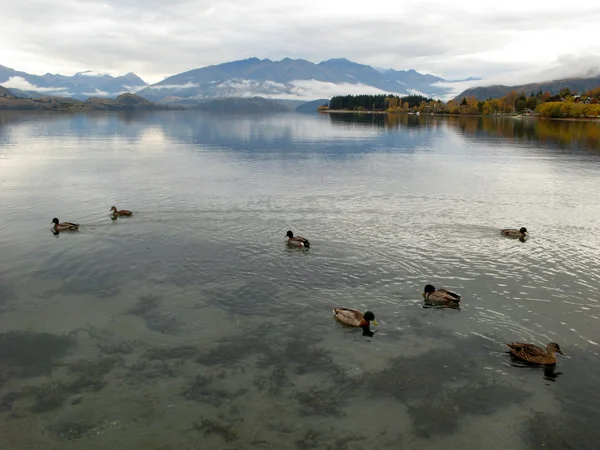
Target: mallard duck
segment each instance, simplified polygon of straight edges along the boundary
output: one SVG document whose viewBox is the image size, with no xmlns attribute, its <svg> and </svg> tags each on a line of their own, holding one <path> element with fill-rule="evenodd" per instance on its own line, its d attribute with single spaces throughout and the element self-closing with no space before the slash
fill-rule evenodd
<svg viewBox="0 0 600 450">
<path fill-rule="evenodd" d="M 552 342 L 546 345 L 546 350 L 543 349 L 533 344 L 517 342 L 511 342 L 513 343 L 506 344 L 509 348 L 512 355 L 520 359 L 530 363 L 546 365 L 552 365 L 556 363 L 556 358 L 555 353 L 564 354 L 560 348 L 559 344 Z"/>
<path fill-rule="evenodd" d="M 461 299 L 460 295 L 452 291 L 445 289 L 436 289 L 433 285 L 429 284 L 425 286 L 424 291 L 422 295 L 426 302 L 433 304 L 448 304 L 457 305 Z"/>
<path fill-rule="evenodd" d="M 128 216 L 132 216 L 132 212 L 128 210 L 117 210 L 116 206 L 112 206 L 111 208 L 112 216 L 115 217 Z"/>
<path fill-rule="evenodd" d="M 333 311 L 334 317 L 343 324 L 354 327 L 359 327 L 363 329 L 363 335 L 372 336 L 374 334 L 370 329 L 370 322 L 377 326 L 379 325 L 375 318 L 374 314 L 370 311 L 366 311 L 364 314 L 358 310 L 346 308 L 334 308 Z"/>
<path fill-rule="evenodd" d="M 521 229 L 503 229 L 501 230 L 501 234 L 505 236 L 519 238 L 524 238 L 527 236 L 528 232 L 526 228 L 524 227 L 519 228 Z"/>
<path fill-rule="evenodd" d="M 310 244 L 308 240 L 302 237 L 298 236 L 294 237 L 293 232 L 291 231 L 287 231 L 286 237 L 288 237 L 287 244 L 296 246 L 309 248 Z"/>
<path fill-rule="evenodd" d="M 52 222 L 50 223 L 53 225 L 52 229 L 55 233 L 63 231 L 74 231 L 78 230 L 79 225 L 74 223 L 66 222 L 62 222 L 61 224 L 57 218 L 53 218 Z"/>
</svg>

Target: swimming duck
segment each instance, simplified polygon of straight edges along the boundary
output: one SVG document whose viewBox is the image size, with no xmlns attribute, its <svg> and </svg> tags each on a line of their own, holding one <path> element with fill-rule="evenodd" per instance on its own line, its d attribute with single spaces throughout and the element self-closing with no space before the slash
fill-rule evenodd
<svg viewBox="0 0 600 450">
<path fill-rule="evenodd" d="M 294 237 L 293 232 L 291 231 L 287 231 L 286 237 L 288 237 L 287 244 L 296 246 L 309 248 L 310 244 L 308 240 L 302 237 L 298 236 Z"/>
<path fill-rule="evenodd" d="M 128 210 L 117 210 L 116 206 L 112 206 L 111 209 L 112 215 L 113 217 L 128 216 L 132 216 L 132 212 Z"/>
<path fill-rule="evenodd" d="M 528 232 L 526 228 L 524 227 L 519 228 L 521 229 L 503 229 L 501 230 L 501 234 L 505 236 L 519 238 L 524 238 L 527 236 Z"/>
<path fill-rule="evenodd" d="M 429 284 L 425 286 L 424 291 L 422 295 L 426 302 L 433 304 L 458 305 L 461 299 L 460 295 L 452 291 L 445 289 L 436 289 L 433 285 Z"/>
<path fill-rule="evenodd" d="M 74 223 L 66 222 L 62 222 L 61 224 L 57 218 L 53 218 L 52 222 L 53 226 L 52 228 L 53 232 L 57 233 L 61 231 L 74 231 L 78 230 L 79 225 Z"/>
<path fill-rule="evenodd" d="M 520 359 L 530 363 L 546 365 L 552 365 L 556 363 L 556 358 L 555 353 L 564 354 L 560 348 L 559 344 L 552 342 L 547 345 L 545 350 L 533 344 L 517 342 L 511 342 L 513 343 L 506 344 L 509 348 L 512 355 Z"/>
<path fill-rule="evenodd" d="M 366 311 L 364 314 L 358 310 L 346 308 L 334 308 L 333 311 L 334 317 L 343 324 L 354 327 L 359 327 L 363 329 L 363 335 L 369 336 L 373 336 L 374 332 L 370 331 L 370 324 L 371 322 L 378 327 L 378 323 L 375 319 L 374 314 L 370 311 Z"/>
</svg>

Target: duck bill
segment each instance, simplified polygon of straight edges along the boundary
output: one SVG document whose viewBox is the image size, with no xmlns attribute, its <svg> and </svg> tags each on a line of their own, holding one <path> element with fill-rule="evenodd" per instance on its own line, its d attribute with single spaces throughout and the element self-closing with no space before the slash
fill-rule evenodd
<svg viewBox="0 0 600 450">
<path fill-rule="evenodd" d="M 371 320 L 371 324 L 372 323 L 376 326 L 378 326 L 378 322 L 375 320 Z"/>
</svg>

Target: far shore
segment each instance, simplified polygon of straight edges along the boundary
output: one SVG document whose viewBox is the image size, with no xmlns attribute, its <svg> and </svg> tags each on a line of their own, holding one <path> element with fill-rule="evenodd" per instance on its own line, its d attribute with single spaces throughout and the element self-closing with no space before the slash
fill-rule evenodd
<svg viewBox="0 0 600 450">
<path fill-rule="evenodd" d="M 566 121 L 598 122 L 600 122 L 600 118 L 586 117 L 588 118 L 558 118 L 544 117 L 528 114 L 529 115 L 509 114 L 487 115 L 476 115 L 454 114 L 422 113 L 421 112 L 420 116 L 454 117 L 490 118 L 507 118 L 520 119 L 524 118 L 529 119 L 545 120 Z M 400 112 L 389 113 L 388 111 L 377 111 L 365 110 L 361 111 L 345 110 L 318 110 L 319 113 L 350 114 L 369 114 L 392 115 L 416 115 L 416 113 Z"/>
</svg>

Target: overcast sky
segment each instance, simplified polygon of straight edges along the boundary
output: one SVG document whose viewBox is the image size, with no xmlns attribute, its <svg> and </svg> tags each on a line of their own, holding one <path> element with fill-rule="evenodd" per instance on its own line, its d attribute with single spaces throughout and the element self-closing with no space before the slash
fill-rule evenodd
<svg viewBox="0 0 600 450">
<path fill-rule="evenodd" d="M 398 0 L 345 1 L 337 0 L 302 1 L 244 0 L 0 0 L 0 64 L 34 74 L 59 73 L 69 75 L 86 69 L 118 75 L 132 71 L 151 83 L 187 70 L 253 56 L 278 60 L 286 57 L 307 59 L 314 62 L 341 57 L 380 68 L 414 69 L 451 79 L 473 76 L 509 83 L 539 80 L 540 75 L 546 78 L 596 71 L 600 64 L 600 4 L 597 0 L 560 2 L 530 0 L 486 2 L 479 0 L 424 0 L 407 2 Z"/>
</svg>

